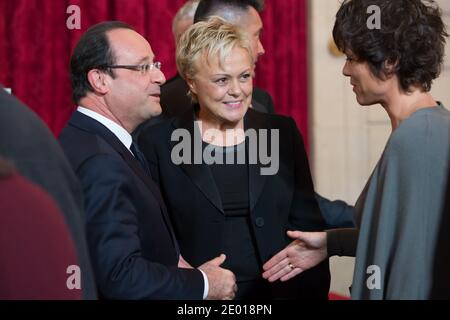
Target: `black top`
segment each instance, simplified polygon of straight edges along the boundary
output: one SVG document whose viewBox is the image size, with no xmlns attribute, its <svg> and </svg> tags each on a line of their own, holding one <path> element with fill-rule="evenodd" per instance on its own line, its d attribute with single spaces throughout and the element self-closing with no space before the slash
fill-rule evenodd
<svg viewBox="0 0 450 320">
<path fill-rule="evenodd" d="M 260 278 L 261 270 L 260 271 L 261 262 L 256 251 L 254 237 L 250 228 L 249 191 L 249 174 L 248 165 L 242 160 L 245 155 L 245 143 L 229 147 L 221 147 L 210 144 L 203 143 L 204 152 L 207 152 L 215 161 L 210 166 L 213 178 L 219 192 L 225 215 L 225 219 L 223 223 L 221 238 L 222 251 L 227 257 L 224 266 L 234 272 L 238 282 L 251 280 Z"/>
<path fill-rule="evenodd" d="M 218 163 L 211 164 L 210 166 L 214 179 L 219 191 L 225 213 L 225 215 L 230 217 L 247 216 L 249 213 L 248 177 L 248 168 L 246 164 L 239 164 L 238 153 L 245 155 L 245 147 L 244 143 L 235 146 L 227 147 L 220 147 L 204 143 L 204 150 L 206 150 L 217 159 L 223 160 Z"/>
</svg>

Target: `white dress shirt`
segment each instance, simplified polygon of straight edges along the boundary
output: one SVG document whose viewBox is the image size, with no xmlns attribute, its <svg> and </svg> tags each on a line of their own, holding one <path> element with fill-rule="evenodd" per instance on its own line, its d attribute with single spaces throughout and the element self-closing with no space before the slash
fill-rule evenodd
<svg viewBox="0 0 450 320">
<path fill-rule="evenodd" d="M 132 142 L 132 138 L 131 134 L 126 131 L 125 129 L 115 122 L 96 112 L 78 105 L 77 111 L 99 122 L 110 130 L 122 143 L 128 150 L 132 153 L 130 149 Z"/>
</svg>

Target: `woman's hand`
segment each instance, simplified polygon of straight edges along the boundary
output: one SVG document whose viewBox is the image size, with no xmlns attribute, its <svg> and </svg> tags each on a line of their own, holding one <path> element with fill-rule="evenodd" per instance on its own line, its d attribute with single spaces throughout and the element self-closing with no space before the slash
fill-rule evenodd
<svg viewBox="0 0 450 320">
<path fill-rule="evenodd" d="M 263 274 L 263 278 L 268 279 L 269 282 L 273 282 L 279 279 L 282 281 L 286 281 L 294 277 L 302 272 L 315 266 L 324 260 L 327 256 L 327 241 L 326 232 L 312 232 L 288 231 L 287 235 L 295 240 L 284 249 L 278 253 L 263 265 L 264 272 Z"/>
</svg>

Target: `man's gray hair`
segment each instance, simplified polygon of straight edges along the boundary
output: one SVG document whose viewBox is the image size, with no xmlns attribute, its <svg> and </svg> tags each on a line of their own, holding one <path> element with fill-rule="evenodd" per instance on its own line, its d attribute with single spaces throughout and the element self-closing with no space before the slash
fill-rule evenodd
<svg viewBox="0 0 450 320">
<path fill-rule="evenodd" d="M 193 22 L 195 13 L 197 8 L 200 1 L 201 0 L 188 0 L 177 12 L 172 22 L 172 31 L 175 37 L 176 29 L 176 27 L 179 22 L 185 20 L 189 20 Z"/>
</svg>

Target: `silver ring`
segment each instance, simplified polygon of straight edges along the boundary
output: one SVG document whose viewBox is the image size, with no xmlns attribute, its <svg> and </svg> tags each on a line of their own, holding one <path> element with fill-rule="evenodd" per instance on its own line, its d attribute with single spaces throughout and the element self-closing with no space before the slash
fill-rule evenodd
<svg viewBox="0 0 450 320">
<path fill-rule="evenodd" d="M 291 270 L 295 269 L 295 266 L 291 263 L 288 264 L 288 265 L 291 269 Z"/>
</svg>

